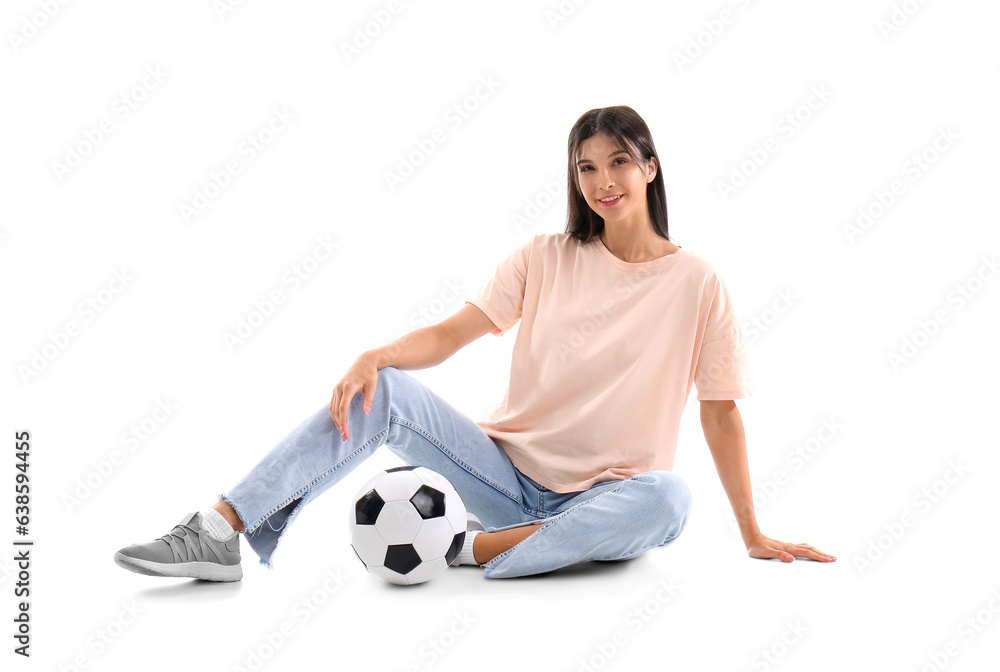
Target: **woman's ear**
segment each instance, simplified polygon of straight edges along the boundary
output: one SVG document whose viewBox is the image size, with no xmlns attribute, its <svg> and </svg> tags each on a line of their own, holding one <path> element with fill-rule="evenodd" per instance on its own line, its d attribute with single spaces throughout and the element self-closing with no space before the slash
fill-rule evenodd
<svg viewBox="0 0 1000 672">
<path fill-rule="evenodd" d="M 647 184 L 651 182 L 655 178 L 658 167 L 658 163 L 656 157 L 651 157 L 649 161 L 646 166 L 646 178 Z"/>
</svg>

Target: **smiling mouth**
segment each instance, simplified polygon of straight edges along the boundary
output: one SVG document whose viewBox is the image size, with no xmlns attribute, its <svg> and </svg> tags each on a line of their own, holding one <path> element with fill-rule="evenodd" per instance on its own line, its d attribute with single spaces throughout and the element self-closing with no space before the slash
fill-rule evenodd
<svg viewBox="0 0 1000 672">
<path fill-rule="evenodd" d="M 597 199 L 601 202 L 606 203 L 614 202 L 622 197 L 622 195 L 618 195 L 618 196 L 609 197 L 600 199 Z"/>
</svg>

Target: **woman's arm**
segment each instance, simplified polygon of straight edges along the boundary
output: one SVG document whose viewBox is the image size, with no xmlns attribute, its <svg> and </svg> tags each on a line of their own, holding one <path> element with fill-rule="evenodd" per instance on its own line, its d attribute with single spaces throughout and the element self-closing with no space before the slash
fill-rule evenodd
<svg viewBox="0 0 1000 672">
<path fill-rule="evenodd" d="M 791 563 L 795 557 L 803 557 L 825 562 L 835 561 L 835 557 L 825 554 L 806 544 L 791 544 L 772 539 L 761 533 L 756 520 L 753 504 L 747 457 L 745 434 L 740 414 L 733 400 L 702 400 L 701 405 L 701 420 L 705 436 L 713 457 L 720 478 L 737 520 L 744 543 L 751 558 L 774 558 Z"/>
<path fill-rule="evenodd" d="M 390 344 L 367 351 L 362 355 L 373 359 L 377 370 L 390 366 L 401 370 L 430 368 L 439 364 L 473 341 L 497 328 L 481 309 L 470 303 L 465 305 L 454 314 L 441 322 L 409 332 Z"/>
<path fill-rule="evenodd" d="M 747 457 L 745 434 L 740 414 L 734 400 L 702 400 L 701 405 L 701 421 L 706 440 L 711 451 L 721 481 L 726 492 L 735 515 L 744 543 L 748 545 L 749 539 L 760 532 L 755 516 Z"/>
<path fill-rule="evenodd" d="M 349 406 L 358 392 L 363 395 L 363 413 L 370 413 L 377 383 L 377 370 L 390 366 L 399 369 L 422 369 L 432 367 L 444 361 L 470 342 L 498 328 L 479 307 L 469 303 L 448 318 L 437 324 L 417 329 L 404 335 L 388 345 L 366 351 L 359 355 L 345 375 L 335 386 L 331 397 L 330 414 L 343 439 L 347 440 L 350 435 L 348 427 Z"/>
</svg>

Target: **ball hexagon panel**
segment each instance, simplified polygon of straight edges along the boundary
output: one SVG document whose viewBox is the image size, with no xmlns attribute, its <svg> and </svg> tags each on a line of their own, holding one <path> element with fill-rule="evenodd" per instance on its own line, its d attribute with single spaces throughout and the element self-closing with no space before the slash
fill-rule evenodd
<svg viewBox="0 0 1000 672">
<path fill-rule="evenodd" d="M 445 511 L 445 517 L 450 523 L 452 528 L 455 533 L 466 531 L 468 526 L 467 512 L 463 502 L 456 491 L 451 499 L 454 504 Z"/>
<path fill-rule="evenodd" d="M 414 547 L 423 559 L 428 560 L 445 556 L 453 540 L 454 533 L 447 519 L 439 517 L 423 521 L 412 543 Z"/>
<path fill-rule="evenodd" d="M 408 583 L 404 577 L 396 572 L 383 566 L 374 567 L 369 567 L 369 573 L 387 582 L 399 585 L 408 585 Z"/>
<path fill-rule="evenodd" d="M 375 524 L 375 528 L 388 545 L 399 544 L 411 544 L 421 525 L 422 519 L 409 501 L 390 501 L 385 504 L 381 510 Z"/>
<path fill-rule="evenodd" d="M 403 577 L 408 585 L 415 585 L 431 579 L 438 575 L 448 568 L 449 563 L 443 558 L 439 558 L 432 560 L 423 562 Z"/>
<path fill-rule="evenodd" d="M 384 501 L 388 502 L 392 501 L 409 500 L 420 487 L 423 484 L 414 471 L 410 471 L 394 472 L 391 477 L 384 477 L 376 483 L 375 489 Z"/>
<path fill-rule="evenodd" d="M 420 467 L 415 472 L 423 483 L 438 490 L 445 491 L 450 491 L 454 489 L 451 483 L 440 474 L 424 467 Z"/>
<path fill-rule="evenodd" d="M 381 566 L 384 561 L 388 545 L 374 526 L 360 525 L 354 528 L 352 536 L 352 545 L 356 553 L 367 566 Z"/>
</svg>

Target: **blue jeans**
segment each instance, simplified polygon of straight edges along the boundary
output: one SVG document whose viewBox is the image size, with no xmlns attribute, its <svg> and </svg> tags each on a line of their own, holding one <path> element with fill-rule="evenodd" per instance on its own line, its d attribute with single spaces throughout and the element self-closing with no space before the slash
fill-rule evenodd
<svg viewBox="0 0 1000 672">
<path fill-rule="evenodd" d="M 606 481 L 580 492 L 556 493 L 536 483 L 515 468 L 502 448 L 476 424 L 411 376 L 393 367 L 380 368 L 370 416 L 363 413 L 361 393 L 352 398 L 348 419 L 350 438 L 344 442 L 330 415 L 328 405 L 317 410 L 270 451 L 228 494 L 219 495 L 236 510 L 244 524 L 243 535 L 264 566 L 272 569 L 271 557 L 279 540 L 304 503 L 336 484 L 384 444 L 408 465 L 424 466 L 443 475 L 460 495 L 467 509 L 478 516 L 488 533 L 544 521 L 544 525 L 521 542 L 484 564 L 486 578 L 504 578 L 542 573 L 581 562 L 625 560 L 671 542 L 684 530 L 693 499 L 686 483 L 672 472 L 661 470 L 638 474 L 626 480 Z"/>
</svg>

